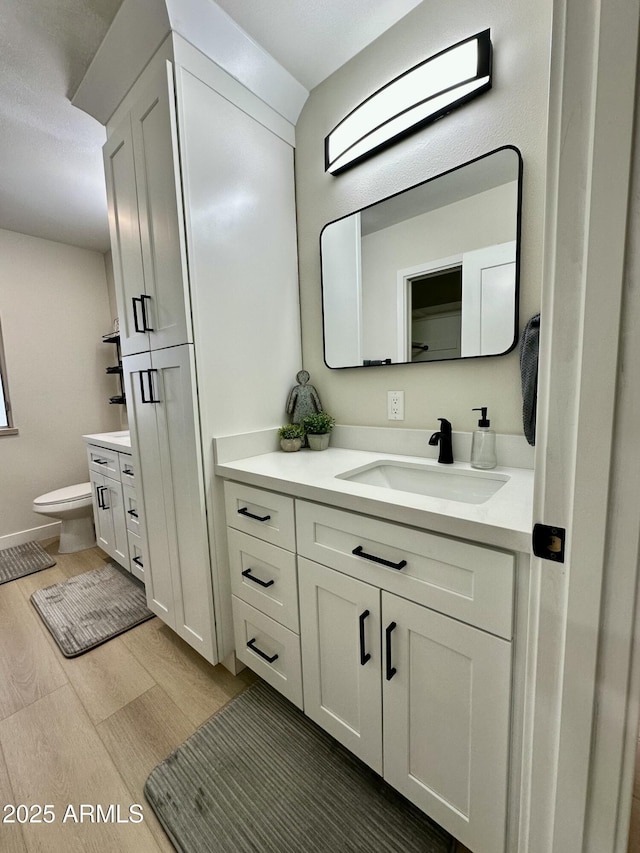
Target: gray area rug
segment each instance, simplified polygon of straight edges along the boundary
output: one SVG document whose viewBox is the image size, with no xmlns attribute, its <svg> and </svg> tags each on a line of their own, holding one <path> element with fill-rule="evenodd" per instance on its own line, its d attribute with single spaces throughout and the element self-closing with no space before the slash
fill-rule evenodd
<svg viewBox="0 0 640 853">
<path fill-rule="evenodd" d="M 453 853 L 455 840 L 395 791 L 378 776 L 266 684 L 259 681 L 216 714 L 149 774 L 145 787 L 145 795 L 179 853 L 379 853 Z"/>
<path fill-rule="evenodd" d="M 153 613 L 147 609 L 144 585 L 114 564 L 108 562 L 105 566 L 73 577 L 65 581 L 34 592 L 31 597 L 32 602 L 65 657 L 75 657 L 153 617 Z"/>
<path fill-rule="evenodd" d="M 56 562 L 37 542 L 33 541 L 1 550 L 0 551 L 0 584 L 37 572 L 55 565 Z"/>
</svg>

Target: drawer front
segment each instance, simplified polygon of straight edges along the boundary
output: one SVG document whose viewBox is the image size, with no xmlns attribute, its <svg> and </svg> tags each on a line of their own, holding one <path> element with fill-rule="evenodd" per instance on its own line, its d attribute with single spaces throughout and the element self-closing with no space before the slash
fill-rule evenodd
<svg viewBox="0 0 640 853">
<path fill-rule="evenodd" d="M 119 453 L 118 458 L 120 474 L 120 478 L 123 484 L 135 485 L 136 477 L 135 464 L 132 456 L 128 454 Z"/>
<path fill-rule="evenodd" d="M 145 577 L 144 567 L 147 560 L 147 556 L 143 538 L 130 530 L 127 533 L 129 544 L 129 553 L 130 563 L 129 567 L 132 574 L 144 583 Z"/>
<path fill-rule="evenodd" d="M 116 480 L 120 481 L 120 468 L 118 460 L 118 453 L 95 445 L 87 445 L 89 469 Z"/>
<path fill-rule="evenodd" d="M 232 591 L 235 595 L 294 632 L 299 632 L 298 598 L 296 563 L 296 557 L 293 553 L 228 527 L 228 538 Z"/>
<path fill-rule="evenodd" d="M 296 501 L 296 515 L 298 550 L 301 555 L 438 611 L 507 639 L 512 638 L 512 622 L 515 558 L 512 554 L 418 530 L 303 501 Z"/>
<path fill-rule="evenodd" d="M 128 483 L 124 483 L 122 487 L 123 489 L 124 509 L 127 529 L 140 536 L 140 528 L 139 505 L 135 488 Z"/>
<path fill-rule="evenodd" d="M 230 482 L 224 482 L 227 525 L 291 551 L 295 551 L 294 503 L 292 498 L 252 487 Z"/>
<path fill-rule="evenodd" d="M 300 641 L 299 635 L 289 630 L 235 596 L 232 596 L 234 631 L 237 657 L 299 708 L 303 709 Z"/>
</svg>

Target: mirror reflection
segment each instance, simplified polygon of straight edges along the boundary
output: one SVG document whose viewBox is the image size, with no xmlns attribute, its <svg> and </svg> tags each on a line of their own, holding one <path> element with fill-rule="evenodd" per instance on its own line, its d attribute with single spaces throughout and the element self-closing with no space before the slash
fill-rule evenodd
<svg viewBox="0 0 640 853">
<path fill-rule="evenodd" d="M 521 159 L 518 149 L 507 146 L 325 226 L 321 236 L 322 279 L 325 363 L 332 368 L 418 362 L 504 354 L 514 347 L 517 337 L 519 233 L 520 229 Z"/>
</svg>

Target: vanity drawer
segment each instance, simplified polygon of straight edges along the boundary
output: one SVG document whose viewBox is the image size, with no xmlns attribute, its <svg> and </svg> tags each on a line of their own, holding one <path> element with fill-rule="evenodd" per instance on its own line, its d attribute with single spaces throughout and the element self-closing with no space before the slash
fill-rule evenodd
<svg viewBox="0 0 640 853">
<path fill-rule="evenodd" d="M 89 469 L 113 479 L 120 481 L 120 468 L 118 458 L 118 453 L 95 445 L 87 445 L 88 459 Z"/>
<path fill-rule="evenodd" d="M 129 529 L 127 532 L 129 546 L 130 570 L 135 577 L 144 582 L 145 578 L 144 568 L 147 560 L 147 555 L 144 540 L 141 536 L 133 532 Z"/>
<path fill-rule="evenodd" d="M 138 535 L 140 534 L 139 506 L 136 491 L 130 484 L 124 483 L 122 487 L 123 493 L 123 498 L 125 517 L 127 529 Z"/>
<path fill-rule="evenodd" d="M 227 525 L 290 551 L 295 551 L 295 539 L 294 506 L 292 498 L 267 491 L 232 482 L 224 482 Z"/>
<path fill-rule="evenodd" d="M 298 601 L 296 557 L 293 553 L 228 527 L 228 541 L 232 590 L 234 594 L 276 621 L 295 632 L 299 631 Z"/>
<path fill-rule="evenodd" d="M 300 640 L 299 635 L 282 626 L 234 595 L 232 601 L 235 642 L 237 657 L 299 708 L 303 709 Z"/>
<path fill-rule="evenodd" d="M 303 501 L 297 501 L 296 512 L 298 554 L 364 581 L 507 639 L 511 639 L 514 585 L 515 555 L 506 552 L 414 529 Z"/>
<path fill-rule="evenodd" d="M 136 481 L 136 475 L 134 462 L 132 455 L 119 453 L 118 456 L 119 467 L 121 480 L 123 484 L 127 484 L 134 485 Z"/>
</svg>

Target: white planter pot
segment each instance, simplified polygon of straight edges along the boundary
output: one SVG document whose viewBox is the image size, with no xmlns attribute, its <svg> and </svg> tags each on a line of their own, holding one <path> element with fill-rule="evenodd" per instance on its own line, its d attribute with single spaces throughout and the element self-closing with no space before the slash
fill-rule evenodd
<svg viewBox="0 0 640 853">
<path fill-rule="evenodd" d="M 307 437 L 310 449 L 315 450 L 324 450 L 328 448 L 330 440 L 330 433 L 325 433 L 323 434 L 308 434 Z"/>
<path fill-rule="evenodd" d="M 300 450 L 302 443 L 302 438 L 289 438 L 291 439 L 281 438 L 280 443 L 281 449 L 286 452 L 292 452 Z"/>
</svg>

